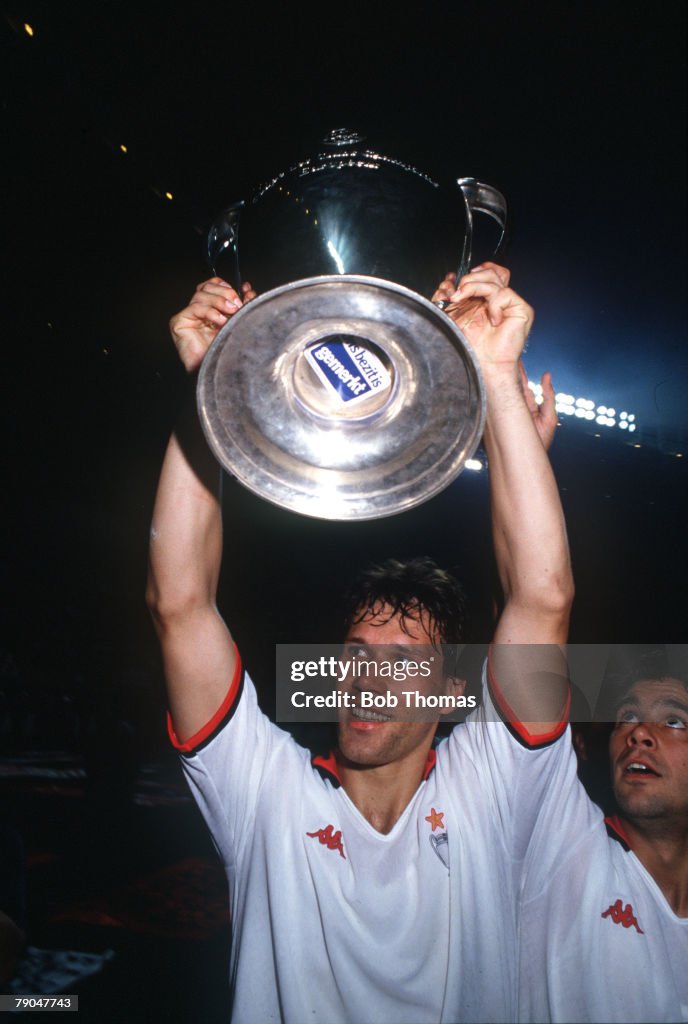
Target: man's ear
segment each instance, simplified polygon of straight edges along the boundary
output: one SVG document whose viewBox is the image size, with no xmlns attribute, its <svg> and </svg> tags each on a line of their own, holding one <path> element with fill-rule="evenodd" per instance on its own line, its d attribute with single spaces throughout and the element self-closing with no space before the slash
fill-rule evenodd
<svg viewBox="0 0 688 1024">
<path fill-rule="evenodd" d="M 466 686 L 466 680 L 456 677 L 446 677 L 444 684 L 445 688 L 444 690 L 445 694 L 455 697 L 463 696 Z M 452 714 L 455 709 L 451 708 L 444 708 L 439 712 L 443 715 Z"/>
<path fill-rule="evenodd" d="M 578 729 L 573 732 L 573 744 L 578 760 L 587 761 L 588 757 L 587 747 L 585 737 Z"/>
</svg>

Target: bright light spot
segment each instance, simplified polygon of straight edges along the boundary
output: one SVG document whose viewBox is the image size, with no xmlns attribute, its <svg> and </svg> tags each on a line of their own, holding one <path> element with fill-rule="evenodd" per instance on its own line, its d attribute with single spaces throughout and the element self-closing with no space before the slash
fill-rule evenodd
<svg viewBox="0 0 688 1024">
<path fill-rule="evenodd" d="M 343 262 L 337 250 L 332 241 L 328 239 L 327 244 L 327 248 L 334 260 L 340 274 L 345 274 L 345 270 Z"/>
<path fill-rule="evenodd" d="M 480 460 L 474 459 L 468 459 L 465 463 L 465 468 L 471 470 L 475 471 L 479 471 L 483 469 L 483 465 Z"/>
<path fill-rule="evenodd" d="M 26 23 L 24 23 L 23 27 L 27 35 L 28 35 L 33 38 L 34 34 L 34 30 L 30 24 Z"/>
<path fill-rule="evenodd" d="M 642 445 L 638 443 L 634 444 L 636 445 L 633 445 L 634 448 L 639 449 L 643 446 Z"/>
<path fill-rule="evenodd" d="M 676 453 L 676 458 L 681 458 L 683 457 L 683 453 Z"/>
<path fill-rule="evenodd" d="M 624 429 L 631 429 L 635 416 L 625 411 L 619 414 L 619 422 L 616 418 L 617 414 L 614 407 L 603 404 L 598 405 L 590 399 L 583 397 L 577 397 L 560 391 L 555 397 L 555 406 L 557 414 L 574 415 L 578 418 L 590 421 L 594 420 L 597 424 L 612 428 L 618 426 Z M 536 397 L 536 401 L 541 405 L 542 386 L 528 380 L 528 385 Z"/>
<path fill-rule="evenodd" d="M 120 144 L 119 148 L 122 153 L 127 154 L 128 150 L 127 146 L 124 144 Z"/>
<path fill-rule="evenodd" d="M 169 200 L 173 200 L 173 195 L 171 192 L 167 191 L 165 193 L 165 198 L 167 198 Z"/>
<path fill-rule="evenodd" d="M 629 432 L 634 432 L 636 428 L 635 425 L 636 424 L 630 424 L 628 430 L 629 428 Z"/>
</svg>

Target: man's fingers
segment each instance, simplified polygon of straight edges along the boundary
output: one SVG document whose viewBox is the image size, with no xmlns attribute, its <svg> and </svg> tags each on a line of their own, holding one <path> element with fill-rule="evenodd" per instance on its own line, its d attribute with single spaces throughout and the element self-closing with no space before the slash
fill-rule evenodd
<svg viewBox="0 0 688 1024">
<path fill-rule="evenodd" d="M 214 325 L 223 326 L 229 320 L 229 313 L 210 306 L 206 306 L 199 304 L 195 304 L 188 308 L 193 312 L 195 321 L 200 321 L 210 323 Z"/>
<path fill-rule="evenodd" d="M 487 272 L 493 274 L 503 287 L 508 287 L 510 281 L 511 273 L 509 269 L 491 261 L 487 261 L 470 270 L 470 274 L 481 274 Z"/>
<path fill-rule="evenodd" d="M 448 302 L 451 296 L 456 289 L 455 282 L 455 275 L 452 273 L 448 273 L 438 286 L 432 297 L 433 302 L 443 301 Z"/>
<path fill-rule="evenodd" d="M 234 288 L 224 283 L 219 284 L 212 281 L 204 282 L 198 286 L 190 302 L 201 301 L 205 298 L 214 296 L 220 298 L 230 306 L 237 308 L 241 307 L 242 302 L 241 298 Z"/>
<path fill-rule="evenodd" d="M 522 360 L 519 360 L 519 369 L 524 396 L 528 407 L 531 414 L 537 414 L 539 410 L 534 394 L 529 385 L 527 373 L 523 364 Z"/>
<path fill-rule="evenodd" d="M 474 275 L 463 278 L 460 286 L 451 297 L 451 302 L 460 302 L 472 297 L 480 297 L 484 299 L 487 306 L 490 323 L 494 326 L 498 326 L 505 318 L 523 319 L 530 327 L 534 318 L 534 310 L 518 295 L 511 288 L 503 287 L 493 279 L 485 280 L 481 277 Z"/>
<path fill-rule="evenodd" d="M 432 301 L 447 300 L 458 302 L 462 297 L 463 286 L 480 282 L 498 287 L 507 287 L 510 280 L 510 271 L 506 268 L 492 262 L 486 262 L 474 268 L 456 284 L 456 275 L 451 272 L 447 273 L 432 296 Z"/>
<path fill-rule="evenodd" d="M 510 280 L 510 271 L 493 263 L 485 263 L 474 268 L 467 274 L 462 277 L 454 294 L 459 294 L 479 283 L 486 285 L 491 285 L 497 288 L 507 288 Z"/>
<path fill-rule="evenodd" d="M 212 295 L 196 295 L 186 310 L 182 311 L 182 316 L 184 315 L 197 318 L 201 320 L 206 319 L 209 312 L 214 311 L 224 314 L 227 316 L 237 311 L 241 306 L 241 302 L 236 300 L 228 300 L 222 296 Z"/>
<path fill-rule="evenodd" d="M 541 406 L 541 413 L 552 419 L 556 420 L 557 416 L 556 411 L 556 398 L 551 373 L 548 371 L 543 374 L 541 380 L 542 394 L 543 400 Z"/>
</svg>

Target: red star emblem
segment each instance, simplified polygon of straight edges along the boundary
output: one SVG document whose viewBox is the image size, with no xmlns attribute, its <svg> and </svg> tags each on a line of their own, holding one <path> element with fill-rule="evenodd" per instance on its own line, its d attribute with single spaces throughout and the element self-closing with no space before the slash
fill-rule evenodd
<svg viewBox="0 0 688 1024">
<path fill-rule="evenodd" d="M 444 821 L 443 823 L 444 812 L 437 812 L 433 806 L 430 815 L 426 816 L 425 820 L 430 823 L 433 833 L 436 828 L 444 828 Z"/>
</svg>

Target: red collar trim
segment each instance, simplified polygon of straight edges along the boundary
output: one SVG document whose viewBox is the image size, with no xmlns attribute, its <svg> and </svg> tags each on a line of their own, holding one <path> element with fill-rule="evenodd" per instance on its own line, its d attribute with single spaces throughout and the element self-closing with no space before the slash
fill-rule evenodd
<svg viewBox="0 0 688 1024">
<path fill-rule="evenodd" d="M 436 763 L 437 758 L 436 749 L 431 747 L 428 754 L 423 774 L 423 781 L 426 780 L 434 768 Z"/>
<path fill-rule="evenodd" d="M 623 824 L 618 815 L 613 815 L 605 817 L 605 825 L 630 849 L 630 840 L 624 829 Z"/>
<path fill-rule="evenodd" d="M 312 758 L 311 762 L 313 767 L 320 769 L 332 776 L 336 781 L 338 785 L 341 785 L 341 780 L 338 773 L 336 759 L 334 751 L 331 751 L 329 755 L 326 757 L 320 755 Z"/>
<path fill-rule="evenodd" d="M 338 771 L 335 751 L 331 751 L 327 757 L 320 755 L 312 758 L 312 766 L 325 772 L 332 776 L 340 786 L 342 783 Z M 423 773 L 423 781 L 425 781 L 435 767 L 437 757 L 435 748 L 433 747 L 428 752 L 426 762 Z"/>
</svg>

